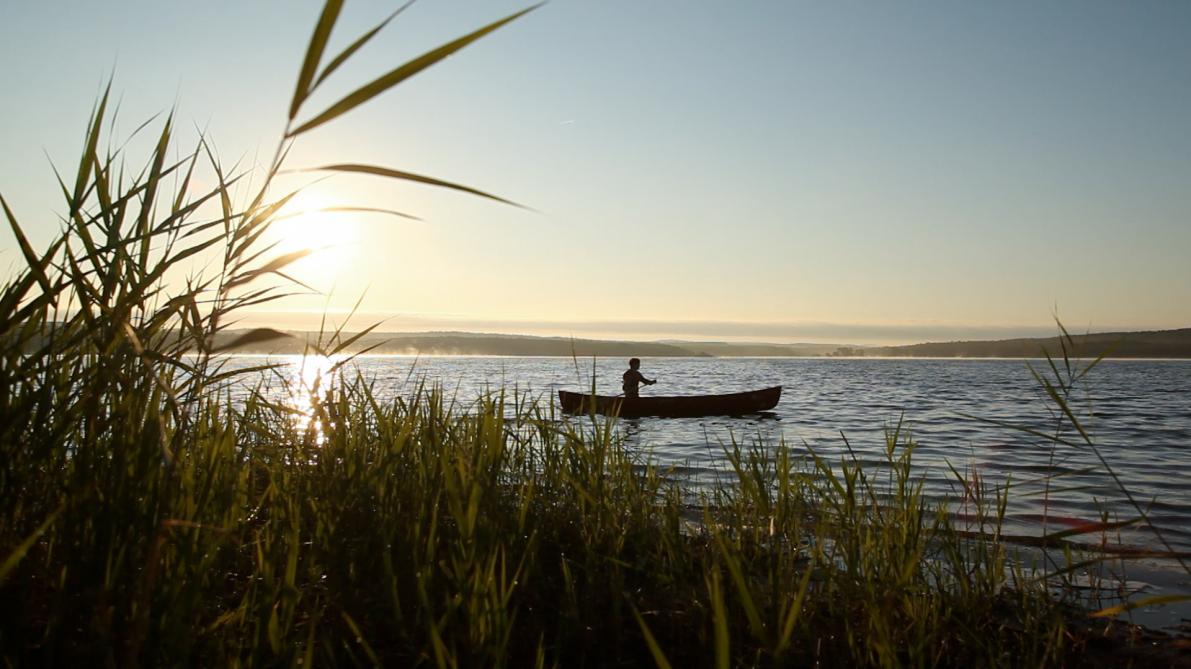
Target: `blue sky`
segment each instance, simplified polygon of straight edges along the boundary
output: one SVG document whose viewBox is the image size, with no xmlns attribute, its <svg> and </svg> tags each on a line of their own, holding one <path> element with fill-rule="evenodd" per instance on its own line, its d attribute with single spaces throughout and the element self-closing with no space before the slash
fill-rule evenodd
<svg viewBox="0 0 1191 669">
<path fill-rule="evenodd" d="M 371 179 L 334 178 L 310 189 L 311 202 L 387 206 L 420 214 L 424 224 L 342 214 L 293 228 L 291 243 L 332 247 L 299 268 L 303 277 L 331 294 L 292 301 L 282 309 L 296 313 L 346 309 L 363 293 L 366 317 L 391 317 L 394 329 L 432 327 L 624 336 L 877 342 L 1048 333 L 1054 312 L 1074 331 L 1191 326 L 1191 5 L 1184 3 L 814 3 L 579 2 L 556 0 L 374 101 L 300 139 L 291 166 L 363 161 L 431 174 L 489 190 L 534 207 L 528 212 L 454 194 Z M 35 241 L 49 240 L 60 208 L 47 155 L 65 167 L 74 160 L 92 103 L 113 69 L 124 131 L 176 103 L 183 126 L 206 128 L 226 160 L 268 158 L 281 127 L 319 2 L 10 3 L 0 10 L 0 89 L 6 92 L 0 134 L 0 188 Z M 425 0 L 412 6 L 321 89 L 311 107 L 319 107 L 405 60 L 526 4 Z M 348 2 L 330 45 L 334 53 L 395 8 L 394 3 Z M 8 235 L 0 237 L 0 267 L 19 261 Z M 259 318 L 297 324 L 295 315 L 269 313 Z"/>
</svg>

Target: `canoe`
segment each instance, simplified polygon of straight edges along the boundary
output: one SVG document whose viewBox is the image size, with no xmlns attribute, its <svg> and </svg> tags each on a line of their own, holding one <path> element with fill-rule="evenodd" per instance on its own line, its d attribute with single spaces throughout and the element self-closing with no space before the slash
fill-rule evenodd
<svg viewBox="0 0 1191 669">
<path fill-rule="evenodd" d="M 691 417 L 725 415 L 740 415 L 770 410 L 776 406 L 780 398 L 782 386 L 759 390 L 728 394 L 692 396 L 645 396 L 631 399 L 620 396 L 593 395 L 559 390 L 559 399 L 562 410 L 567 413 L 593 413 L 631 418 L 647 416 L 668 417 Z"/>
</svg>

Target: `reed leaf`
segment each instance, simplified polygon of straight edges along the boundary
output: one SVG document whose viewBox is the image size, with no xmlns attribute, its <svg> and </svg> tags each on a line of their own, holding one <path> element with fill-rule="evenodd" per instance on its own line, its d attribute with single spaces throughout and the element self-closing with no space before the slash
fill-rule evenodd
<svg viewBox="0 0 1191 669">
<path fill-rule="evenodd" d="M 398 15 L 411 5 L 416 0 L 409 0 L 399 7 L 375 27 L 365 33 L 334 58 L 328 64 L 319 75 L 316 81 L 310 87 L 311 92 L 315 89 L 340 66 Z"/>
<path fill-rule="evenodd" d="M 793 601 L 789 602 L 785 611 L 785 616 L 780 636 L 776 648 L 778 654 L 784 653 L 790 646 L 796 625 L 801 616 L 811 578 L 814 572 L 810 564 L 806 564 L 800 581 L 798 590 Z"/>
<path fill-rule="evenodd" d="M 445 181 L 434 178 L 394 169 L 370 165 L 356 164 L 335 164 L 311 168 L 305 171 L 329 171 L 349 173 L 365 174 L 415 182 L 459 191 L 489 199 L 524 209 L 528 208 L 515 202 L 460 184 Z"/>
<path fill-rule="evenodd" d="M 65 509 L 66 502 L 64 502 L 51 513 L 33 532 L 11 551 L 0 566 L 0 584 L 4 583 L 9 575 L 26 555 L 33 546 L 59 517 Z"/>
<path fill-rule="evenodd" d="M 641 631 L 647 646 L 654 661 L 658 669 L 671 669 L 671 665 L 662 649 L 640 613 L 636 607 L 631 607 L 631 611 Z"/>
<path fill-rule="evenodd" d="M 303 103 L 310 93 L 312 88 L 311 83 L 319 66 L 325 48 L 343 5 L 343 0 L 326 0 L 322 13 L 309 42 L 289 110 L 288 120 L 292 121 L 298 113 Z"/>
<path fill-rule="evenodd" d="M 712 608 L 712 623 L 714 638 L 714 648 L 715 668 L 720 669 L 727 669 L 730 665 L 730 640 L 727 615 L 719 570 L 714 568 L 706 579 L 708 594 Z"/>
<path fill-rule="evenodd" d="M 379 95 L 387 90 L 514 20 L 541 6 L 539 3 L 492 23 L 420 56 L 406 63 L 352 92 L 312 119 L 287 133 L 287 137 L 295 137 L 334 119 Z"/>
<path fill-rule="evenodd" d="M 295 212 L 275 217 L 274 222 L 286 220 L 305 215 L 311 212 L 326 213 L 376 213 L 390 215 L 416 221 L 423 221 L 423 218 L 406 213 L 390 209 L 372 207 L 356 206 L 328 206 L 308 210 L 300 212 Z"/>
<path fill-rule="evenodd" d="M 218 347 L 212 349 L 213 353 L 229 351 L 238 348 L 280 339 L 289 339 L 294 338 L 294 335 L 271 328 L 255 328 Z"/>
<path fill-rule="evenodd" d="M 330 355 L 335 355 L 343 351 L 360 339 L 375 330 L 381 323 L 374 323 L 363 330 L 344 340 L 331 349 Z"/>
<path fill-rule="evenodd" d="M 141 200 L 139 216 L 136 225 L 136 234 L 145 235 L 151 227 L 149 223 L 158 191 L 159 180 L 166 174 L 163 170 L 171 135 L 173 120 L 172 112 L 164 124 L 155 149 L 152 154 L 152 162 L 144 189 L 144 196 Z M 142 238 L 138 265 L 143 266 L 148 264 L 149 243 L 147 238 Z"/>
<path fill-rule="evenodd" d="M 712 530 L 716 545 L 720 552 L 720 558 L 727 567 L 732 581 L 735 586 L 751 630 L 755 638 L 762 642 L 767 642 L 768 634 L 761 617 L 761 613 L 754 600 L 740 563 L 729 548 L 720 531 Z"/>
<path fill-rule="evenodd" d="M 86 144 L 80 162 L 73 195 L 70 199 L 72 213 L 80 207 L 85 196 L 87 185 L 90 179 L 93 162 L 93 156 L 97 155 L 97 150 L 101 126 L 101 121 L 105 116 L 106 107 L 109 99 L 112 82 L 109 78 L 99 102 L 92 115 L 92 119 L 87 134 Z"/>
<path fill-rule="evenodd" d="M 0 206 L 3 210 L 23 256 L 30 273 L 42 287 L 44 292 L 49 293 L 51 289 L 48 276 L 45 274 L 44 267 L 29 243 L 6 200 L 0 194 Z"/>
<path fill-rule="evenodd" d="M 1138 600 L 1133 600 L 1114 606 L 1101 609 L 1091 614 L 1091 617 L 1098 618 L 1111 617 L 1143 607 L 1162 605 L 1187 601 L 1191 601 L 1191 595 L 1184 594 L 1182 595 L 1163 595 L 1150 597 Z"/>
<path fill-rule="evenodd" d="M 1047 534 L 1039 538 L 1043 542 L 1057 541 L 1068 537 L 1100 532 L 1127 527 L 1144 521 L 1148 522 L 1148 519 L 1140 516 L 1121 521 L 1089 523 L 1088 524 L 1063 530 Z"/>
<path fill-rule="evenodd" d="M 233 288 L 247 283 L 263 275 L 277 272 L 287 266 L 310 255 L 312 251 L 308 249 L 303 249 L 278 256 L 259 268 L 248 271 L 231 278 L 224 286 L 224 292 L 229 291 Z"/>
</svg>

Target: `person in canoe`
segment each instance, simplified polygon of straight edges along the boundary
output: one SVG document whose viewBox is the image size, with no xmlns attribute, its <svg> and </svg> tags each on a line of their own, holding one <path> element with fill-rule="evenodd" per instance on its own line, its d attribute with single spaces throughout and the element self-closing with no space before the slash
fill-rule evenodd
<svg viewBox="0 0 1191 669">
<path fill-rule="evenodd" d="M 632 358 L 629 362 L 629 369 L 623 375 L 623 390 L 625 398 L 636 398 L 639 396 L 638 391 L 639 384 L 650 385 L 656 384 L 656 380 L 648 380 L 639 370 L 641 360 L 637 358 Z"/>
</svg>

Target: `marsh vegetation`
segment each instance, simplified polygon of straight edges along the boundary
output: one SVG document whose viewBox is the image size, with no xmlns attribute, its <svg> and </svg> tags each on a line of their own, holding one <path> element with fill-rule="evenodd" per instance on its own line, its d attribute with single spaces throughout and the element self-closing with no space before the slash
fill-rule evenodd
<svg viewBox="0 0 1191 669">
<path fill-rule="evenodd" d="M 1095 660 L 1106 642 L 1128 655 L 1134 629 L 1107 614 L 1094 627 L 1054 583 L 1103 559 L 1070 555 L 1060 568 L 1040 574 L 1014 559 L 1013 547 L 997 539 L 1007 492 L 968 478 L 962 528 L 953 509 L 925 500 L 910 468 L 914 442 L 895 428 L 888 435 L 886 468 L 868 473 L 851 461 L 800 456 L 782 443 L 735 442 L 723 445 L 735 476 L 698 497 L 623 446 L 613 420 L 559 420 L 549 408 L 500 391 L 462 409 L 428 386 L 397 398 L 379 398 L 366 380 L 337 363 L 310 392 L 308 413 L 256 393 L 234 402 L 229 387 L 246 370 L 225 367 L 220 350 L 282 336 L 268 328 L 244 332 L 235 342 L 214 344 L 240 310 L 276 299 L 291 287 L 284 270 L 306 252 L 279 253 L 260 241 L 293 195 L 272 188 L 292 142 L 517 17 L 512 15 L 388 72 L 320 113 L 304 115 L 308 94 L 376 33 L 367 33 L 334 59 L 322 54 L 341 3 L 329 2 L 315 30 L 275 157 L 246 197 L 233 196 L 246 174 L 224 166 L 205 137 L 176 161 L 173 118 L 145 125 L 158 133 L 147 160 L 134 166 L 102 132 L 110 117 L 107 94 L 97 103 L 74 174 L 62 176 L 62 233 L 41 251 L 27 241 L 16 213 L 3 206 L 25 262 L 0 293 L 0 649 L 6 665 L 167 665 L 700 666 L 1074 666 Z M 391 168 L 341 164 L 328 169 L 410 180 L 492 197 L 468 187 Z M 310 352 L 334 357 L 355 340 L 329 331 Z M 1064 409 L 1062 369 L 1042 380 Z"/>
</svg>

